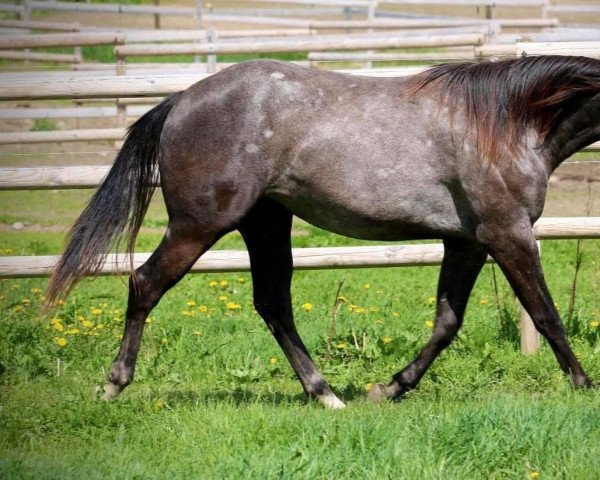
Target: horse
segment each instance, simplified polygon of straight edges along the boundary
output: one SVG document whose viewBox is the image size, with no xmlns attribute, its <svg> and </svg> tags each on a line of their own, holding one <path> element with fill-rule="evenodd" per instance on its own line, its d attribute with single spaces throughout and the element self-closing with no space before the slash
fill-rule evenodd
<svg viewBox="0 0 600 480">
<path fill-rule="evenodd" d="M 286 356 L 307 395 L 330 408 L 344 408 L 313 361 L 295 328 L 290 291 L 293 268 L 290 234 L 293 214 L 325 230 L 360 239 L 392 241 L 441 238 L 445 251 L 439 277 L 434 328 L 430 338 L 417 357 L 387 383 L 374 385 L 368 396 L 375 401 L 398 398 L 415 388 L 436 357 L 450 344 L 460 328 L 471 290 L 488 254 L 495 260 L 540 333 L 546 338 L 561 367 L 576 388 L 594 386 L 572 351 L 544 278 L 532 226 L 542 213 L 550 174 L 570 155 L 600 139 L 600 60 L 585 57 L 539 56 L 495 62 L 443 64 L 409 77 L 376 78 L 309 69 L 289 63 L 258 59 L 231 66 L 167 98 L 132 125 L 111 169 L 68 235 L 65 249 L 50 278 L 47 295 L 50 305 L 64 297 L 83 276 L 97 272 L 110 249 L 123 240 L 130 254 L 159 176 L 169 220 L 163 239 L 146 263 L 131 273 L 124 334 L 106 383 L 104 399 L 114 398 L 132 381 L 146 318 L 162 296 L 182 278 L 200 256 L 227 232 L 240 231 L 250 256 L 254 305 Z"/>
</svg>

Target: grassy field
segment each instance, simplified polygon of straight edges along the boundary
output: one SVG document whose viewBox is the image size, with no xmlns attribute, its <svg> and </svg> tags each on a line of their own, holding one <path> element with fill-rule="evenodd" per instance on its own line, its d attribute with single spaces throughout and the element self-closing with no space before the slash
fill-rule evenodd
<svg viewBox="0 0 600 480">
<path fill-rule="evenodd" d="M 418 389 L 400 402 L 373 406 L 364 400 L 370 383 L 387 380 L 413 357 L 430 333 L 437 273 L 436 267 L 296 273 L 293 290 L 298 326 L 312 354 L 335 390 L 350 406 L 344 411 L 330 412 L 307 400 L 280 351 L 252 306 L 249 274 L 189 275 L 155 308 L 147 327 L 134 383 L 112 404 L 98 398 L 122 331 L 126 288 L 122 277 L 85 280 L 59 310 L 47 316 L 40 315 L 45 279 L 0 280 L 0 478 L 365 478 L 560 478 L 589 479 L 600 478 L 600 392 L 572 390 L 546 345 L 536 355 L 525 357 L 518 352 L 517 310 L 507 285 L 500 277 L 496 298 L 490 266 L 486 266 L 476 286 L 461 336 L 434 365 Z M 600 243 L 586 240 L 575 305 L 568 327 L 575 351 L 593 379 L 600 380 L 600 296 Z M 543 258 L 550 285 L 563 316 L 568 317 L 576 241 L 550 241 L 543 244 Z M 0 254 L 46 254 L 59 252 L 63 233 L 43 228 L 39 231 L 0 233 Z M 0 197 L 0 206 L 14 208 L 7 219 L 34 220 L 35 205 L 44 205 L 43 198 L 54 198 L 50 192 L 30 192 L 15 202 L 14 192 Z M 295 246 L 345 245 L 354 242 L 299 223 L 295 229 Z M 139 243 L 139 251 L 151 250 L 159 240 L 165 212 L 154 205 Z M 344 277 L 343 297 L 347 300 L 339 312 L 330 352 L 327 347 L 327 335 L 337 284 Z M 88 194 L 81 192 L 53 195 L 62 199 L 65 223 Z M 241 248 L 240 238 L 233 234 L 222 241 L 219 248 Z M 55 211 L 49 199 L 47 211 Z"/>
</svg>

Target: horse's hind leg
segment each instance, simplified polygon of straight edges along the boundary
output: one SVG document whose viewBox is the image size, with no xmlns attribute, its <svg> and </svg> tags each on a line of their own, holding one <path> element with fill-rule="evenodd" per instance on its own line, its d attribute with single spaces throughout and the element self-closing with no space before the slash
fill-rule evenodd
<svg viewBox="0 0 600 480">
<path fill-rule="evenodd" d="M 167 290 L 176 284 L 191 267 L 200 255 L 209 248 L 216 240 L 215 235 L 200 232 L 197 225 L 191 225 L 185 221 L 171 221 L 165 235 L 156 251 L 150 257 L 136 272 L 135 277 L 130 278 L 129 296 L 125 324 L 125 329 L 120 348 L 112 366 L 105 389 L 105 399 L 111 399 L 120 393 L 132 380 L 145 322 L 150 312 Z"/>
<path fill-rule="evenodd" d="M 545 337 L 552 349 L 563 371 L 571 376 L 574 387 L 589 387 L 593 385 L 575 356 L 568 343 L 563 325 L 547 287 L 544 277 L 535 238 L 529 225 L 517 225 L 501 229 L 502 234 L 498 234 L 498 229 L 489 232 L 483 231 L 484 240 L 491 254 L 503 271 L 520 301 L 532 319 L 538 331 Z"/>
<path fill-rule="evenodd" d="M 239 230 L 245 241 L 249 252 L 254 290 L 254 300 L 255 308 L 264 320 L 282 349 L 307 394 L 311 397 L 317 398 L 324 405 L 331 408 L 341 408 L 345 405 L 336 397 L 310 357 L 295 327 L 292 309 L 290 289 L 293 270 L 290 237 L 292 214 L 282 206 L 268 199 L 261 199 L 242 221 Z"/>
<path fill-rule="evenodd" d="M 393 376 L 393 381 L 387 386 L 375 385 L 369 393 L 369 398 L 374 401 L 379 401 L 386 398 L 395 398 L 416 387 L 418 383 L 434 360 L 451 342 L 460 328 L 469 297 L 475 281 L 485 262 L 487 254 L 482 245 L 458 240 L 445 240 L 445 251 L 438 284 L 436 320 L 431 338 L 424 348 L 420 352 L 415 360 L 402 370 Z"/>
</svg>

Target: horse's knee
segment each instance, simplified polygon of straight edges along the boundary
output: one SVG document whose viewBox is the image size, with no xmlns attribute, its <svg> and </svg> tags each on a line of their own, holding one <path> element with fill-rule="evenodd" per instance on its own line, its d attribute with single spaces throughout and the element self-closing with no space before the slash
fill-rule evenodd
<svg viewBox="0 0 600 480">
<path fill-rule="evenodd" d="M 129 277 L 129 295 L 128 308 L 131 312 L 138 311 L 150 311 L 154 306 L 160 297 L 160 289 L 150 274 L 141 267 Z"/>
</svg>

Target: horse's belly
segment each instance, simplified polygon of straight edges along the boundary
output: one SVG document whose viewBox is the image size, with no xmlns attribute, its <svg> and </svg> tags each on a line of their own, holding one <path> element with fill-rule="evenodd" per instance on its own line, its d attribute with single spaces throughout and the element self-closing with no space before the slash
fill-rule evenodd
<svg viewBox="0 0 600 480">
<path fill-rule="evenodd" d="M 404 195 L 396 195 L 385 198 L 378 197 L 377 192 L 369 191 L 355 192 L 352 201 L 347 201 L 330 192 L 300 188 L 273 192 L 269 196 L 283 204 L 297 216 L 316 226 L 341 235 L 368 240 L 399 240 L 435 238 L 451 235 L 461 235 L 465 233 L 463 226 L 451 198 L 444 198 L 441 191 L 438 197 L 435 193 L 415 193 L 412 197 Z"/>
</svg>

